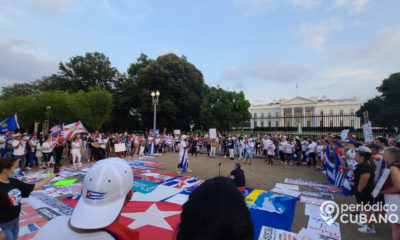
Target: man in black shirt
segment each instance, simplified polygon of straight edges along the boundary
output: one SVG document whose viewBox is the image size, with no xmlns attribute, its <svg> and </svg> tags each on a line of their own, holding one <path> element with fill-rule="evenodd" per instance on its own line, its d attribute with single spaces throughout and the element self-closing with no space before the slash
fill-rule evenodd
<svg viewBox="0 0 400 240">
<path fill-rule="evenodd" d="M 245 177 L 244 172 L 241 168 L 240 162 L 235 164 L 235 169 L 229 174 L 226 176 L 229 178 L 233 176 L 234 177 L 233 182 L 237 187 L 244 187 L 245 185 Z"/>
</svg>

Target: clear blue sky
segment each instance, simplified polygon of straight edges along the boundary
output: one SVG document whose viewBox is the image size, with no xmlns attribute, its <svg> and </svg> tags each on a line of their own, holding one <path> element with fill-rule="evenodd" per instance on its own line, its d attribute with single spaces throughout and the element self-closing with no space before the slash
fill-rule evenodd
<svg viewBox="0 0 400 240">
<path fill-rule="evenodd" d="M 391 73 L 400 71 L 398 56 L 400 56 L 400 1 L 396 0 L 205 0 L 199 1 L 183 0 L 0 0 L 0 87 L 14 83 L 29 82 L 46 75 L 56 72 L 60 61 L 67 61 L 71 57 L 90 51 L 104 52 L 121 72 L 125 72 L 128 66 L 143 52 L 151 58 L 170 52 L 185 56 L 202 71 L 206 83 L 213 86 L 219 85 L 228 90 L 243 90 L 252 103 L 267 102 L 274 99 L 296 97 L 296 82 L 299 81 L 299 95 L 307 97 L 326 95 L 330 98 L 351 98 L 356 96 L 363 101 L 377 94 L 376 86 Z"/>
</svg>

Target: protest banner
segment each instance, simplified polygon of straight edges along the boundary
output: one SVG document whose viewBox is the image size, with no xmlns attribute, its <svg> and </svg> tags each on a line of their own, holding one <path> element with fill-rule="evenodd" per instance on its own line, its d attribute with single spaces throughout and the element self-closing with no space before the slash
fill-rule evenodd
<svg viewBox="0 0 400 240">
<path fill-rule="evenodd" d="M 175 129 L 174 132 L 175 135 L 180 135 L 181 133 L 182 132 L 178 129 Z"/>
<path fill-rule="evenodd" d="M 346 130 L 342 130 L 341 135 L 342 142 L 343 141 L 345 141 L 350 130 L 348 129 L 344 129 Z"/>
<path fill-rule="evenodd" d="M 370 194 L 375 198 L 376 198 L 381 190 L 388 177 L 390 173 L 390 169 L 385 169 L 378 181 L 372 193 Z"/>
<path fill-rule="evenodd" d="M 363 125 L 363 130 L 365 142 L 373 142 L 373 138 L 372 127 L 371 122 L 369 122 Z"/>
<path fill-rule="evenodd" d="M 210 136 L 211 139 L 215 139 L 216 137 L 216 129 L 214 128 L 210 128 L 209 132 Z"/>
<path fill-rule="evenodd" d="M 330 225 L 324 220 L 317 218 L 310 217 L 309 220 L 308 225 L 308 229 L 317 233 L 324 236 L 338 240 L 341 240 L 340 227 L 338 222 L 334 222 Z"/>
<path fill-rule="evenodd" d="M 295 233 L 286 231 L 279 229 L 263 226 L 261 229 L 258 240 L 294 240 L 296 235 Z"/>
<path fill-rule="evenodd" d="M 120 144 L 115 144 L 114 146 L 115 152 L 122 152 L 126 151 L 126 147 L 125 143 L 118 143 Z"/>
</svg>

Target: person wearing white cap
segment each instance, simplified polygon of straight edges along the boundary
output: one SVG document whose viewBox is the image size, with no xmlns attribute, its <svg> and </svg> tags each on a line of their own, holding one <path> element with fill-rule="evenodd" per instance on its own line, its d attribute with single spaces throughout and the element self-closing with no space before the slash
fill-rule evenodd
<svg viewBox="0 0 400 240">
<path fill-rule="evenodd" d="M 118 221 L 122 208 L 128 203 L 132 196 L 133 192 L 133 180 L 134 176 L 131 168 L 125 160 L 118 158 L 109 158 L 98 162 L 90 169 L 84 179 L 82 192 L 82 196 L 77 204 L 71 217 L 67 216 L 60 216 L 55 218 L 48 223 L 36 234 L 34 239 L 38 240 L 43 239 L 63 239 L 67 240 L 76 239 L 139 239 L 139 233 L 121 224 Z"/>
</svg>

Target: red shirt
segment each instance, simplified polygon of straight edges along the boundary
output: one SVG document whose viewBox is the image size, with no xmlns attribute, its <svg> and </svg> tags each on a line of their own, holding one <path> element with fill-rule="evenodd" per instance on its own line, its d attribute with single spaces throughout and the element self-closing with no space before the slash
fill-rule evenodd
<svg viewBox="0 0 400 240">
<path fill-rule="evenodd" d="M 382 190 L 385 190 L 390 188 L 394 186 L 391 178 L 390 175 L 389 175 L 382 188 Z M 400 164 L 397 164 L 392 167 L 397 167 L 400 172 Z M 390 193 L 393 194 L 400 194 L 400 192 L 395 192 L 397 193 Z"/>
</svg>

